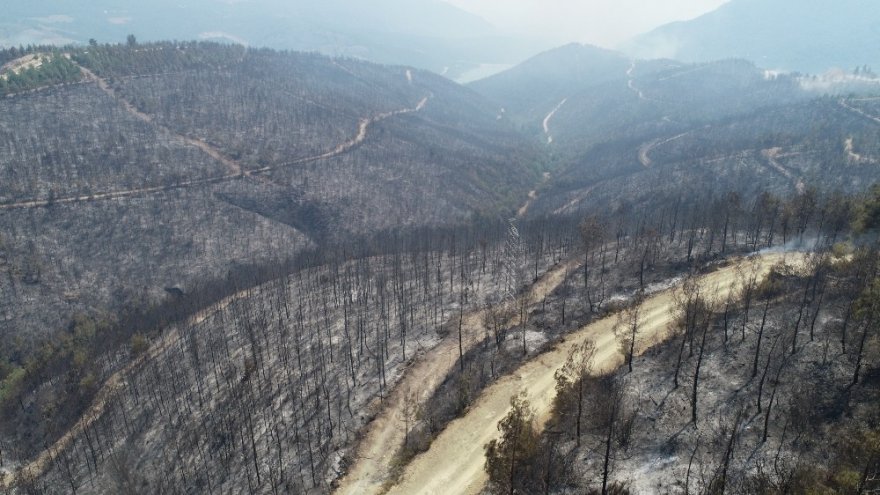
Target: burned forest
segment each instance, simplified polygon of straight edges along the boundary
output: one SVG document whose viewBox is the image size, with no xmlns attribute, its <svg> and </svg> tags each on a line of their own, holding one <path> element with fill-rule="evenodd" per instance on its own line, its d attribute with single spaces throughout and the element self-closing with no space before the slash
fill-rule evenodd
<svg viewBox="0 0 880 495">
<path fill-rule="evenodd" d="M 736 57 L 707 60 L 641 57 L 578 43 L 549 50 L 511 67 L 461 59 L 431 70 L 394 59 L 393 40 L 317 30 L 355 45 L 342 50 L 293 51 L 249 45 L 227 32 L 200 33 L 198 41 L 138 40 L 8 44 L 0 28 L 0 493 L 521 494 L 870 494 L 880 490 L 880 80 L 869 68 L 807 75 Z M 49 15 L 40 26 L 65 25 L 78 37 L 81 19 Z M 475 81 L 452 80 L 463 72 L 496 67 L 498 73 Z M 461 45 L 489 38 L 465 38 L 431 56 L 465 52 Z M 406 51 L 425 53 L 420 37 Z"/>
</svg>

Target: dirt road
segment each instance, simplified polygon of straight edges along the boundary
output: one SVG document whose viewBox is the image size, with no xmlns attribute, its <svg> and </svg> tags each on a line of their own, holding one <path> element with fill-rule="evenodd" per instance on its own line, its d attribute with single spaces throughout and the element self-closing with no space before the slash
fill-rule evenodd
<svg viewBox="0 0 880 495">
<path fill-rule="evenodd" d="M 55 204 L 69 204 L 90 201 L 111 200 L 150 194 L 250 177 L 285 167 L 332 158 L 346 153 L 366 140 L 371 125 L 395 116 L 422 111 L 433 95 L 426 96 L 414 107 L 382 113 L 359 121 L 356 135 L 324 153 L 258 169 L 243 169 L 240 163 L 230 158 L 206 142 L 178 134 L 168 128 L 156 124 L 151 116 L 142 112 L 121 97 L 102 79 L 87 69 L 81 68 L 87 79 L 97 84 L 99 88 L 122 105 L 127 112 L 145 122 L 155 125 L 188 145 L 196 147 L 227 167 L 228 173 L 216 176 L 189 180 L 163 186 L 153 186 L 117 191 L 102 192 L 91 194 L 50 199 L 29 199 L 0 205 L 0 211 L 6 210 L 43 207 Z"/>
<path fill-rule="evenodd" d="M 521 207 L 517 211 L 516 218 L 523 218 L 527 213 L 529 209 L 534 202 L 538 197 L 537 189 L 533 189 L 528 194 L 527 199 Z M 542 185 L 549 181 L 551 174 L 548 172 L 544 172 L 542 176 L 541 185 Z"/>
<path fill-rule="evenodd" d="M 870 114 L 859 108 L 851 106 L 845 99 L 838 100 L 838 104 L 847 110 L 853 112 L 862 116 L 876 123 L 880 124 L 880 118 Z M 859 100 L 852 100 L 855 101 L 867 101 L 870 99 L 861 99 Z"/>
<path fill-rule="evenodd" d="M 778 162 L 778 159 L 784 156 L 791 156 L 781 154 L 782 148 L 776 147 L 775 148 L 765 149 L 761 151 L 761 156 L 766 159 L 770 167 L 784 177 L 791 181 L 793 186 L 798 193 L 802 194 L 806 191 L 806 187 L 802 180 L 796 176 Z"/>
<path fill-rule="evenodd" d="M 404 433 L 400 414 L 409 395 L 415 393 L 421 399 L 428 399 L 456 364 L 459 354 L 457 335 L 450 334 L 432 350 L 425 354 L 408 370 L 387 399 L 383 411 L 367 426 L 367 431 L 357 451 L 355 463 L 340 483 L 335 493 L 357 495 L 380 493 L 384 482 L 391 470 L 395 453 L 403 445 Z M 531 287 L 529 292 L 530 304 L 540 301 L 562 283 L 567 273 L 577 267 L 577 261 L 570 261 L 552 268 Z M 466 314 L 463 323 L 463 348 L 466 353 L 484 337 L 483 318 L 486 311 L 480 310 Z"/>
<path fill-rule="evenodd" d="M 635 83 L 632 75 L 636 67 L 636 62 L 637 61 L 633 60 L 629 69 L 627 70 L 626 75 L 628 80 L 627 83 L 628 88 L 635 93 L 636 93 L 639 99 L 648 101 L 649 100 L 642 91 L 635 86 Z"/>
<path fill-rule="evenodd" d="M 694 131 L 689 131 L 664 140 L 656 139 L 644 144 L 639 148 L 638 155 L 639 160 L 642 165 L 647 168 L 652 165 L 652 161 L 649 156 L 649 153 L 659 146 L 678 140 L 692 133 Z"/>
<path fill-rule="evenodd" d="M 18 475 L 27 479 L 33 479 L 39 477 L 61 452 L 65 450 L 75 438 L 103 414 L 109 401 L 124 384 L 126 375 L 150 359 L 155 359 L 180 340 L 178 329 L 174 328 L 153 343 L 146 352 L 112 375 L 106 380 L 94 398 L 92 403 L 76 424 L 50 446 L 31 461 L 24 465 Z M 222 311 L 234 302 L 245 297 L 250 293 L 250 288 L 227 297 L 189 317 L 182 326 L 189 327 L 200 324 L 216 313 Z M 15 477 L 11 475 L 4 476 L 0 475 L 0 490 L 10 490 Z"/>
<path fill-rule="evenodd" d="M 547 137 L 547 144 L 553 144 L 553 138 L 550 134 L 549 124 L 551 120 L 554 116 L 562 107 L 567 101 L 567 98 L 565 98 L 547 115 L 543 121 L 543 130 Z"/>
<path fill-rule="evenodd" d="M 484 391 L 481 397 L 468 411 L 466 415 L 454 421 L 434 441 L 430 449 L 416 458 L 405 471 L 400 483 L 388 492 L 394 494 L 477 494 L 488 481 L 484 469 L 484 445 L 498 435 L 497 424 L 507 413 L 511 397 L 524 390 L 537 414 L 540 429 L 547 419 L 555 392 L 554 374 L 567 357 L 570 350 L 587 339 L 595 341 L 594 369 L 598 372 L 611 370 L 623 362 L 613 330 L 617 318 L 612 316 L 589 325 L 570 336 L 555 349 L 536 358 L 520 367 L 515 373 L 500 380 Z M 668 289 L 643 302 L 638 353 L 667 338 L 672 321 L 673 291 Z M 705 288 L 713 290 L 716 298 L 726 298 L 737 284 L 736 266 L 729 266 L 702 277 L 701 282 Z M 784 254 L 775 253 L 753 258 L 747 263 L 756 263 L 760 277 L 767 275 L 771 266 L 786 258 Z"/>
<path fill-rule="evenodd" d="M 88 80 L 94 82 L 106 94 L 122 106 L 128 113 L 142 121 L 155 126 L 167 133 L 182 141 L 188 145 L 197 148 L 222 164 L 226 167 L 231 175 L 242 174 L 242 168 L 239 162 L 230 158 L 214 147 L 202 140 L 191 138 L 178 133 L 165 126 L 161 125 L 155 123 L 153 117 L 139 110 L 127 100 L 119 96 L 113 88 L 103 79 L 99 77 L 87 68 L 78 65 L 80 69 Z"/>
</svg>

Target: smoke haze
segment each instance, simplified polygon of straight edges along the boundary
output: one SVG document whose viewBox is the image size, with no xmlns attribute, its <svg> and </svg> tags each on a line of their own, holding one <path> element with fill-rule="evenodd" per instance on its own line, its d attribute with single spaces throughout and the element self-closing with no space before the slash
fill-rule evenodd
<svg viewBox="0 0 880 495">
<path fill-rule="evenodd" d="M 691 19 L 713 10 L 728 0 L 666 0 L 662 2 L 646 2 L 642 0 L 446 0 L 450 3 L 462 9 L 481 16 L 496 26 L 499 30 L 562 43 L 576 41 L 610 48 L 634 36 L 668 22 Z"/>
</svg>

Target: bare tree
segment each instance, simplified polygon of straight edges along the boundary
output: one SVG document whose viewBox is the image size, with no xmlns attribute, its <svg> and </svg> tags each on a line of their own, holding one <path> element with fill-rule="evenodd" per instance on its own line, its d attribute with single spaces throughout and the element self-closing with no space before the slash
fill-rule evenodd
<svg viewBox="0 0 880 495">
<path fill-rule="evenodd" d="M 705 308 L 701 309 L 702 330 L 702 334 L 694 372 L 691 400 L 691 421 L 696 427 L 697 421 L 697 413 L 698 389 L 700 372 L 706 346 L 707 336 L 714 319 L 714 312 L 710 303 L 706 303 Z"/>
<path fill-rule="evenodd" d="M 629 372 L 632 372 L 634 356 L 639 330 L 642 306 L 645 300 L 645 295 L 643 291 L 639 291 L 632 300 L 629 307 L 618 315 L 617 321 L 615 324 L 614 331 L 622 351 L 625 357 Z"/>
<path fill-rule="evenodd" d="M 557 397 L 557 402 L 564 401 L 573 394 L 576 402 L 575 429 L 576 444 L 579 448 L 581 443 L 583 414 L 584 412 L 585 390 L 588 385 L 587 380 L 592 371 L 592 362 L 595 351 L 595 344 L 589 340 L 584 340 L 582 343 L 572 348 L 564 365 L 555 373 Z M 561 406 L 557 410 L 565 409 Z"/>
</svg>

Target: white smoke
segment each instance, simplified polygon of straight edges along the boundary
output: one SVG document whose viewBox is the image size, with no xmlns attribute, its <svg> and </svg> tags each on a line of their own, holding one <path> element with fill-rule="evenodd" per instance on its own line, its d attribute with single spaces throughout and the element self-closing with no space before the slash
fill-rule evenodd
<svg viewBox="0 0 880 495">
<path fill-rule="evenodd" d="M 788 241 L 784 244 L 762 249 L 749 256 L 759 256 L 767 254 L 775 254 L 793 252 L 801 252 L 814 250 L 820 245 L 821 237 L 813 236 L 802 237 L 798 236 Z"/>
</svg>

